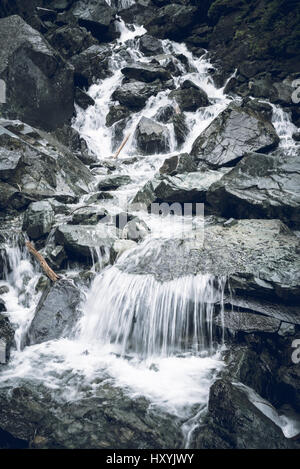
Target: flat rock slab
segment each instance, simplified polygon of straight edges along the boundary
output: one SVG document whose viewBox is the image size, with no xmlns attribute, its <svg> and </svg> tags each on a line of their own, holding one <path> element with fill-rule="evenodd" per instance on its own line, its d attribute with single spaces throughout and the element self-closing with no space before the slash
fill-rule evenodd
<svg viewBox="0 0 300 469">
<path fill-rule="evenodd" d="M 219 213 L 224 216 L 232 216 L 238 218 L 279 218 L 292 227 L 300 229 L 300 155 L 299 150 L 290 155 L 279 149 L 271 154 L 250 153 L 246 156 L 228 173 L 211 187 L 207 196 L 209 204 Z"/>
<path fill-rule="evenodd" d="M 161 281 L 169 280 L 183 276 L 209 273 L 226 280 L 232 291 L 240 294 L 272 301 L 280 299 L 290 304 L 299 302 L 300 296 L 300 274 L 299 239 L 281 222 L 277 220 L 241 220 L 231 226 L 225 227 L 221 224 L 206 224 L 203 231 L 195 230 L 194 237 L 174 234 L 173 239 L 162 240 L 159 249 L 159 256 L 156 239 L 148 247 L 149 251 L 148 255 L 138 259 L 127 259 L 126 264 L 117 266 L 128 273 L 145 274 L 151 274 Z"/>
<path fill-rule="evenodd" d="M 264 118 L 263 115 L 253 111 L 250 107 L 232 104 L 213 120 L 211 124 L 203 131 L 195 141 L 192 148 L 191 154 L 201 160 L 214 167 L 220 167 L 226 165 L 233 164 L 237 159 L 241 158 L 248 152 L 266 152 L 276 148 L 279 142 L 279 138 L 272 123 Z"/>
<path fill-rule="evenodd" d="M 268 317 L 261 315 L 247 312 L 231 311 L 225 311 L 223 318 L 219 315 L 214 319 L 214 323 L 218 326 L 228 329 L 232 332 L 242 332 L 251 333 L 256 332 L 273 333 L 278 332 L 281 322 L 281 321 L 275 318 Z"/>
</svg>

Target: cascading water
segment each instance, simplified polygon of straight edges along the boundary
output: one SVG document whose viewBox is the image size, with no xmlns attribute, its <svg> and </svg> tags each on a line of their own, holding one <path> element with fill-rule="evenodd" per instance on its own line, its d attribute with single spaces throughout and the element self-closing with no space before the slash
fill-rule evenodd
<svg viewBox="0 0 300 469">
<path fill-rule="evenodd" d="M 26 254 L 16 246 L 7 248 L 6 253 L 13 268 L 0 285 L 9 285 L 9 291 L 5 297 L 9 316 L 17 328 L 16 336 L 17 346 L 9 365 L 2 374 L 0 382 L 16 377 L 25 377 L 42 383 L 56 392 L 56 399 L 71 400 L 84 395 L 84 386 L 90 386 L 89 392 L 93 393 L 102 381 L 123 387 L 131 397 L 143 396 L 149 399 L 154 408 L 166 410 L 181 419 L 185 445 L 189 446 L 193 431 L 198 425 L 207 405 L 209 389 L 218 371 L 224 366 L 214 342 L 212 320 L 217 302 L 222 313 L 225 278 L 217 280 L 208 275 L 185 276 L 160 283 L 152 274 L 138 274 L 125 270 L 128 260 L 133 264 L 150 256 L 159 256 L 159 237 L 157 233 L 166 238 L 174 237 L 181 226 L 181 218 L 171 225 L 165 218 L 163 226 L 155 215 L 139 212 L 139 216 L 151 227 L 151 235 L 135 248 L 122 255 L 113 267 L 107 267 L 96 276 L 82 308 L 84 313 L 77 326 L 75 337 L 42 343 L 21 349 L 39 297 L 34 288 L 40 274 L 34 270 Z M 128 28 L 121 19 L 118 25 L 121 37 L 112 47 L 110 63 L 111 76 L 91 86 L 88 92 L 96 103 L 85 111 L 78 107 L 74 126 L 101 161 L 110 157 L 115 149 L 114 128 L 105 126 L 113 93 L 122 81 L 121 68 L 131 60 L 141 60 L 148 63 L 153 59 L 143 55 L 138 48 L 138 36 L 145 32 L 144 28 L 135 26 Z M 133 133 L 142 115 L 153 119 L 160 107 L 173 103 L 168 96 L 170 90 L 165 90 L 149 98 L 143 110 L 131 114 L 123 133 L 130 137 L 119 158 L 119 173 L 132 175 L 132 182 L 116 191 L 114 200 L 100 201 L 110 213 L 123 209 L 136 193 L 157 171 L 166 157 L 178 152 L 172 124 L 167 124 L 170 137 L 170 153 L 139 157 L 127 166 L 126 159 L 137 156 Z M 175 87 L 188 78 L 206 91 L 212 104 L 195 112 L 184 113 L 189 131 L 180 152 L 189 152 L 195 139 L 230 102 L 221 88 L 216 89 L 210 76 L 211 64 L 204 57 L 194 58 L 184 45 L 165 40 L 163 44 L 165 56 L 184 54 L 188 65 L 181 64 L 181 75 L 174 78 Z M 286 116 L 280 108 L 274 107 L 274 124 L 281 138 L 282 145 L 290 145 L 290 126 L 286 125 Z M 125 0 L 126 7 L 132 1 Z M 85 204 L 86 195 L 80 203 Z M 99 252 L 95 259 L 102 258 Z"/>
</svg>

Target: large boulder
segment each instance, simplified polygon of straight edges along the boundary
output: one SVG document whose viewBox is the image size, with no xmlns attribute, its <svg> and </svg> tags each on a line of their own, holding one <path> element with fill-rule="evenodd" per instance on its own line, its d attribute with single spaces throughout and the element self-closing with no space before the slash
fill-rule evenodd
<svg viewBox="0 0 300 469">
<path fill-rule="evenodd" d="M 167 128 L 151 119 L 147 118 L 143 116 L 140 120 L 137 126 L 134 134 L 136 141 L 138 150 L 146 155 L 158 153 L 163 153 L 167 152 L 170 148 L 169 143 L 169 132 Z"/>
<path fill-rule="evenodd" d="M 97 81 L 97 80 L 106 78 L 111 75 L 111 71 L 109 69 L 109 61 L 111 53 L 111 48 L 107 45 L 93 45 L 76 55 L 72 56 L 69 61 L 74 66 L 74 78 L 76 86 L 83 88 L 87 88 Z"/>
<path fill-rule="evenodd" d="M 0 142 L 1 146 L 0 159 L 0 181 L 3 192 L 0 198 L 0 208 L 10 207 L 18 209 L 27 205 L 32 201 L 37 201 L 51 197 L 70 198 L 87 193 L 91 190 L 93 183 L 93 177 L 81 161 L 70 151 L 61 145 L 53 136 L 37 130 L 19 121 L 0 120 Z"/>
<path fill-rule="evenodd" d="M 48 130 L 55 129 L 71 119 L 74 109 L 73 68 L 56 52 L 51 47 L 39 33 L 17 16 L 0 19 L 0 41 L 2 45 L 0 53 L 0 78 L 6 82 L 6 103 L 1 106 L 3 111 L 11 117 L 20 119 L 26 122 Z"/>
<path fill-rule="evenodd" d="M 169 280 L 189 275 L 202 274 L 210 274 L 220 279 L 226 279 L 226 289 L 238 295 L 274 302 L 281 302 L 291 305 L 297 305 L 300 298 L 300 280 L 299 239 L 280 220 L 239 220 L 227 226 L 223 226 L 224 222 L 215 222 L 209 218 L 202 229 L 195 227 L 188 232 L 166 240 L 162 240 L 160 246 L 160 255 L 157 257 L 150 252 L 146 259 L 140 259 L 138 263 L 128 258 L 124 264 L 118 268 L 129 273 L 146 274 L 153 273 L 158 280 Z M 153 244 L 153 254 L 157 252 L 157 245 Z M 299 322 L 299 314 L 296 310 L 294 314 Z M 288 315 L 287 311 L 283 320 L 287 321 Z M 272 306 L 268 314 L 272 317 Z M 281 312 L 279 306 L 277 313 Z"/>
<path fill-rule="evenodd" d="M 209 397 L 208 414 L 205 419 L 205 423 L 198 432 L 195 448 L 224 449 L 282 449 L 295 448 L 294 443 L 285 438 L 280 427 L 278 426 L 258 409 L 249 399 L 247 393 L 243 387 L 237 386 L 224 379 L 219 379 L 211 386 Z"/>
<path fill-rule="evenodd" d="M 98 183 L 97 188 L 100 190 L 104 191 L 108 191 L 115 190 L 122 186 L 130 184 L 132 181 L 129 175 L 116 175 L 114 176 L 109 176 L 103 179 Z"/>
<path fill-rule="evenodd" d="M 186 112 L 194 112 L 201 107 L 205 107 L 209 105 L 208 97 L 205 91 L 199 88 L 192 87 L 190 88 L 176 89 L 170 93 L 169 97 L 176 101 L 181 111 Z"/>
<path fill-rule="evenodd" d="M 246 156 L 228 173 L 219 181 L 211 187 L 208 196 L 208 202 L 215 210 L 225 216 L 233 216 L 239 218 L 279 218 L 289 225 L 296 228 L 300 228 L 300 173 L 299 158 L 298 154 L 290 155 L 280 150 L 268 155 L 255 153 L 251 153 Z"/>
<path fill-rule="evenodd" d="M 48 201 L 32 202 L 26 211 L 24 217 L 22 229 L 27 232 L 27 234 L 31 239 L 36 240 L 49 233 L 54 223 L 54 211 L 51 205 Z"/>
<path fill-rule="evenodd" d="M 120 104 L 129 108 L 136 111 L 141 110 L 145 105 L 148 99 L 152 96 L 156 94 L 160 91 L 160 86 L 156 86 L 152 84 L 147 84 L 140 82 L 130 82 L 124 84 L 116 89 L 112 95 L 112 99 L 119 101 Z"/>
<path fill-rule="evenodd" d="M 158 39 L 148 34 L 145 34 L 140 38 L 139 43 L 139 47 L 142 53 L 147 56 L 151 56 L 156 55 L 163 54 L 163 51 L 162 42 Z"/>
<path fill-rule="evenodd" d="M 279 142 L 279 138 L 272 124 L 264 118 L 261 114 L 257 113 L 250 108 L 232 104 L 218 116 L 212 122 L 200 135 L 195 141 L 192 148 L 191 154 L 199 159 L 204 161 L 214 167 L 218 167 L 226 165 L 232 165 L 248 152 L 267 152 L 277 147 Z"/>
<path fill-rule="evenodd" d="M 127 78 L 136 80 L 148 83 L 154 81 L 158 79 L 162 81 L 166 81 L 172 78 L 170 73 L 164 68 L 158 65 L 154 64 L 149 64 L 138 62 L 131 65 L 129 65 L 121 69 L 122 74 Z"/>
<path fill-rule="evenodd" d="M 103 256 L 103 261 L 106 262 L 109 258 L 109 252 L 118 236 L 117 235 L 117 230 L 112 224 L 111 226 L 103 223 L 96 225 L 62 225 L 57 228 L 55 234 L 55 239 L 58 244 L 63 245 L 68 255 L 69 259 L 74 260 L 91 262 L 94 260 L 95 254 Z"/>
<path fill-rule="evenodd" d="M 145 24 L 148 33 L 156 37 L 164 39 L 181 40 L 184 36 L 197 21 L 197 7 L 172 3 L 161 8 L 156 12 L 153 18 Z"/>
<path fill-rule="evenodd" d="M 133 202 L 144 204 L 149 208 L 152 203 L 165 202 L 172 203 L 176 202 L 181 203 L 186 203 L 197 202 L 202 203 L 206 201 L 206 195 L 211 185 L 223 176 L 225 169 L 217 171 L 210 170 L 203 172 L 193 172 L 177 174 L 173 176 L 163 175 L 154 177 L 152 180 L 148 181 L 145 185 L 136 195 Z"/>
<path fill-rule="evenodd" d="M 59 376 L 61 385 L 54 389 L 47 387 L 42 383 L 38 384 L 36 380 L 21 379 L 17 381 L 7 381 L 0 387 L 0 427 L 14 436 L 26 441 L 31 448 L 48 449 L 117 449 L 147 449 L 178 448 L 182 443 L 182 436 L 178 419 L 162 411 L 158 412 L 152 411 L 150 403 L 146 398 L 132 398 L 120 388 L 107 382 L 105 378 L 97 377 L 88 384 L 83 386 L 84 377 L 78 373 L 63 372 Z M 66 398 L 66 391 L 69 387 L 69 379 L 78 383 L 79 395 L 74 399 Z"/>
<path fill-rule="evenodd" d="M 57 29 L 50 29 L 49 33 L 45 36 L 47 40 L 52 46 L 55 49 L 59 51 L 62 56 L 66 59 L 70 58 L 76 54 L 79 54 L 86 49 L 94 45 L 98 45 L 98 42 L 85 28 L 73 25 L 68 24 L 60 27 Z"/>
<path fill-rule="evenodd" d="M 168 175 L 172 176 L 183 173 L 188 172 L 197 172 L 197 164 L 191 156 L 187 153 L 181 153 L 183 154 L 174 155 L 166 159 L 161 167 L 160 166 L 159 173 L 162 175 Z"/>
<path fill-rule="evenodd" d="M 101 42 L 111 40 L 117 37 L 115 29 L 113 26 L 116 10 L 110 6 L 105 0 L 80 0 L 75 2 L 70 11 L 73 16 L 78 20 L 79 25 L 85 27 L 89 31 Z"/>
<path fill-rule="evenodd" d="M 29 328 L 27 336 L 27 341 L 29 345 L 69 336 L 76 324 L 80 316 L 80 312 L 79 307 L 81 299 L 80 293 L 78 289 L 71 281 L 62 279 L 47 287 L 44 292 L 37 306 L 34 317 Z"/>
</svg>

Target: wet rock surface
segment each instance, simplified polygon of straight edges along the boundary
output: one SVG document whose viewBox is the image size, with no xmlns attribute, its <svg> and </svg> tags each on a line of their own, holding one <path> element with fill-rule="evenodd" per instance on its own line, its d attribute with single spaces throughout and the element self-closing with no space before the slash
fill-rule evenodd
<svg viewBox="0 0 300 469">
<path fill-rule="evenodd" d="M 279 139 L 273 126 L 271 123 L 261 118 L 259 114 L 252 113 L 252 110 L 234 105 L 231 105 L 217 117 L 195 141 L 192 150 L 192 155 L 214 167 L 218 167 L 230 164 L 243 157 L 248 152 L 266 152 L 278 147 Z"/>
<path fill-rule="evenodd" d="M 149 402 L 143 398 L 131 399 L 122 390 L 107 383 L 98 384 L 96 393 L 88 397 L 71 402 L 58 402 L 48 389 L 41 384 L 30 384 L 21 382 L 11 388 L 9 385 L 1 387 L 0 392 L 1 411 L 0 426 L 15 437 L 27 441 L 32 448 L 55 449 L 71 448 L 94 449 L 112 449 L 116 447 L 116 442 L 119 449 L 143 449 L 176 448 L 180 445 L 181 435 L 176 424 L 176 419 L 164 413 L 160 414 L 149 412 Z"/>
<path fill-rule="evenodd" d="M 4 79 L 7 84 L 7 102 L 0 107 L 12 118 L 19 118 L 26 122 L 51 131 L 69 120 L 72 116 L 74 108 L 73 101 L 73 69 L 61 57 L 55 50 L 51 48 L 41 35 L 27 24 L 17 15 L 6 18 L 0 19 L 1 28 L 0 39 L 2 46 L 0 60 L 0 78 Z"/>
<path fill-rule="evenodd" d="M 144 117 L 142 117 L 137 126 L 135 132 L 135 136 L 137 144 L 137 148 L 144 154 L 148 154 L 163 153 L 169 151 L 169 133 L 168 129 L 164 126 L 155 122 L 154 120 Z"/>
<path fill-rule="evenodd" d="M 287 154 L 282 150 L 268 155 L 255 153 L 246 154 L 242 160 L 228 173 L 219 181 L 211 187 L 208 196 L 208 202 L 221 214 L 227 216 L 229 213 L 237 218 L 259 217 L 264 218 L 278 218 L 293 227 L 298 229 L 300 225 L 299 208 L 300 201 L 299 190 L 300 179 L 298 165 L 299 158 L 296 154 L 292 155 Z"/>
<path fill-rule="evenodd" d="M 37 307 L 27 335 L 27 339 L 28 345 L 32 345 L 51 340 L 69 336 L 76 324 L 80 316 L 80 304 L 81 298 L 80 293 L 76 287 L 69 281 L 61 279 L 54 284 L 49 286 L 44 292 Z"/>
</svg>

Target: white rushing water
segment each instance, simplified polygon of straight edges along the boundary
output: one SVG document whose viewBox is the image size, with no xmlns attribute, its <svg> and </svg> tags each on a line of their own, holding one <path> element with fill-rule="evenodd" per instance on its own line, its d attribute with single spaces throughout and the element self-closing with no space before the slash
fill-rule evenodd
<svg viewBox="0 0 300 469">
<path fill-rule="evenodd" d="M 210 275 L 187 276 L 161 283 L 151 275 L 131 274 L 117 267 L 129 261 L 134 263 L 149 256 L 159 256 L 159 237 L 173 237 L 182 220 L 173 217 L 172 226 L 166 218 L 162 227 L 155 215 L 138 213 L 151 228 L 152 236 L 156 233 L 156 242 L 148 238 L 136 248 L 122 255 L 115 266 L 106 268 L 97 275 L 82 306 L 83 314 L 77 326 L 76 334 L 73 338 L 46 342 L 21 349 L 40 294 L 35 291 L 39 273 L 34 270 L 26 254 L 15 244 L 8 247 L 7 254 L 13 269 L 0 284 L 10 287 L 4 297 L 10 318 L 17 327 L 16 335 L 17 349 L 0 379 L 3 382 L 14 377 L 31 379 L 42 383 L 57 392 L 57 398 L 69 400 L 84 396 L 84 387 L 89 386 L 90 393 L 96 389 L 100 378 L 125 389 L 132 397 L 143 396 L 149 399 L 153 407 L 166 410 L 183 419 L 184 444 L 188 446 L 193 432 L 206 409 L 209 389 L 219 370 L 224 366 L 220 353 L 213 340 L 212 317 L 216 300 L 222 304 L 225 280 L 220 280 L 218 285 Z M 129 28 L 120 19 L 119 26 L 121 37 L 113 46 L 110 60 L 111 76 L 91 86 L 88 93 L 96 102 L 85 111 L 78 107 L 74 126 L 86 141 L 90 150 L 101 160 L 109 159 L 115 150 L 114 127 L 107 127 L 105 122 L 112 101 L 111 96 L 122 81 L 121 68 L 128 63 L 128 59 L 149 62 L 153 59 L 145 56 L 138 50 L 138 37 L 146 32 L 143 27 L 133 26 Z M 130 136 L 119 158 L 121 174 L 129 174 L 134 181 L 116 192 L 116 199 L 101 202 L 111 213 L 126 205 L 147 180 L 155 174 L 166 156 L 178 153 L 172 125 L 168 124 L 171 142 L 169 154 L 161 154 L 139 157 L 128 166 L 125 160 L 136 156 L 134 130 L 142 115 L 153 119 L 160 107 L 174 103 L 168 98 L 169 89 L 150 97 L 142 111 L 132 113 L 124 130 L 124 136 Z M 195 139 L 231 101 L 223 92 L 223 88 L 216 88 L 210 75 L 212 66 L 205 57 L 195 58 L 184 45 L 165 40 L 163 45 L 166 58 L 180 53 L 186 57 L 188 65 L 181 64 L 182 75 L 174 78 L 177 88 L 184 80 L 189 79 L 206 91 L 211 103 L 207 108 L 185 114 L 189 133 L 180 152 L 189 152 Z M 280 109 L 276 108 L 274 123 L 284 145 L 290 145 L 290 130 Z M 203 221 L 199 216 L 195 222 L 200 225 Z M 127 6 L 132 0 L 124 0 Z"/>
</svg>

